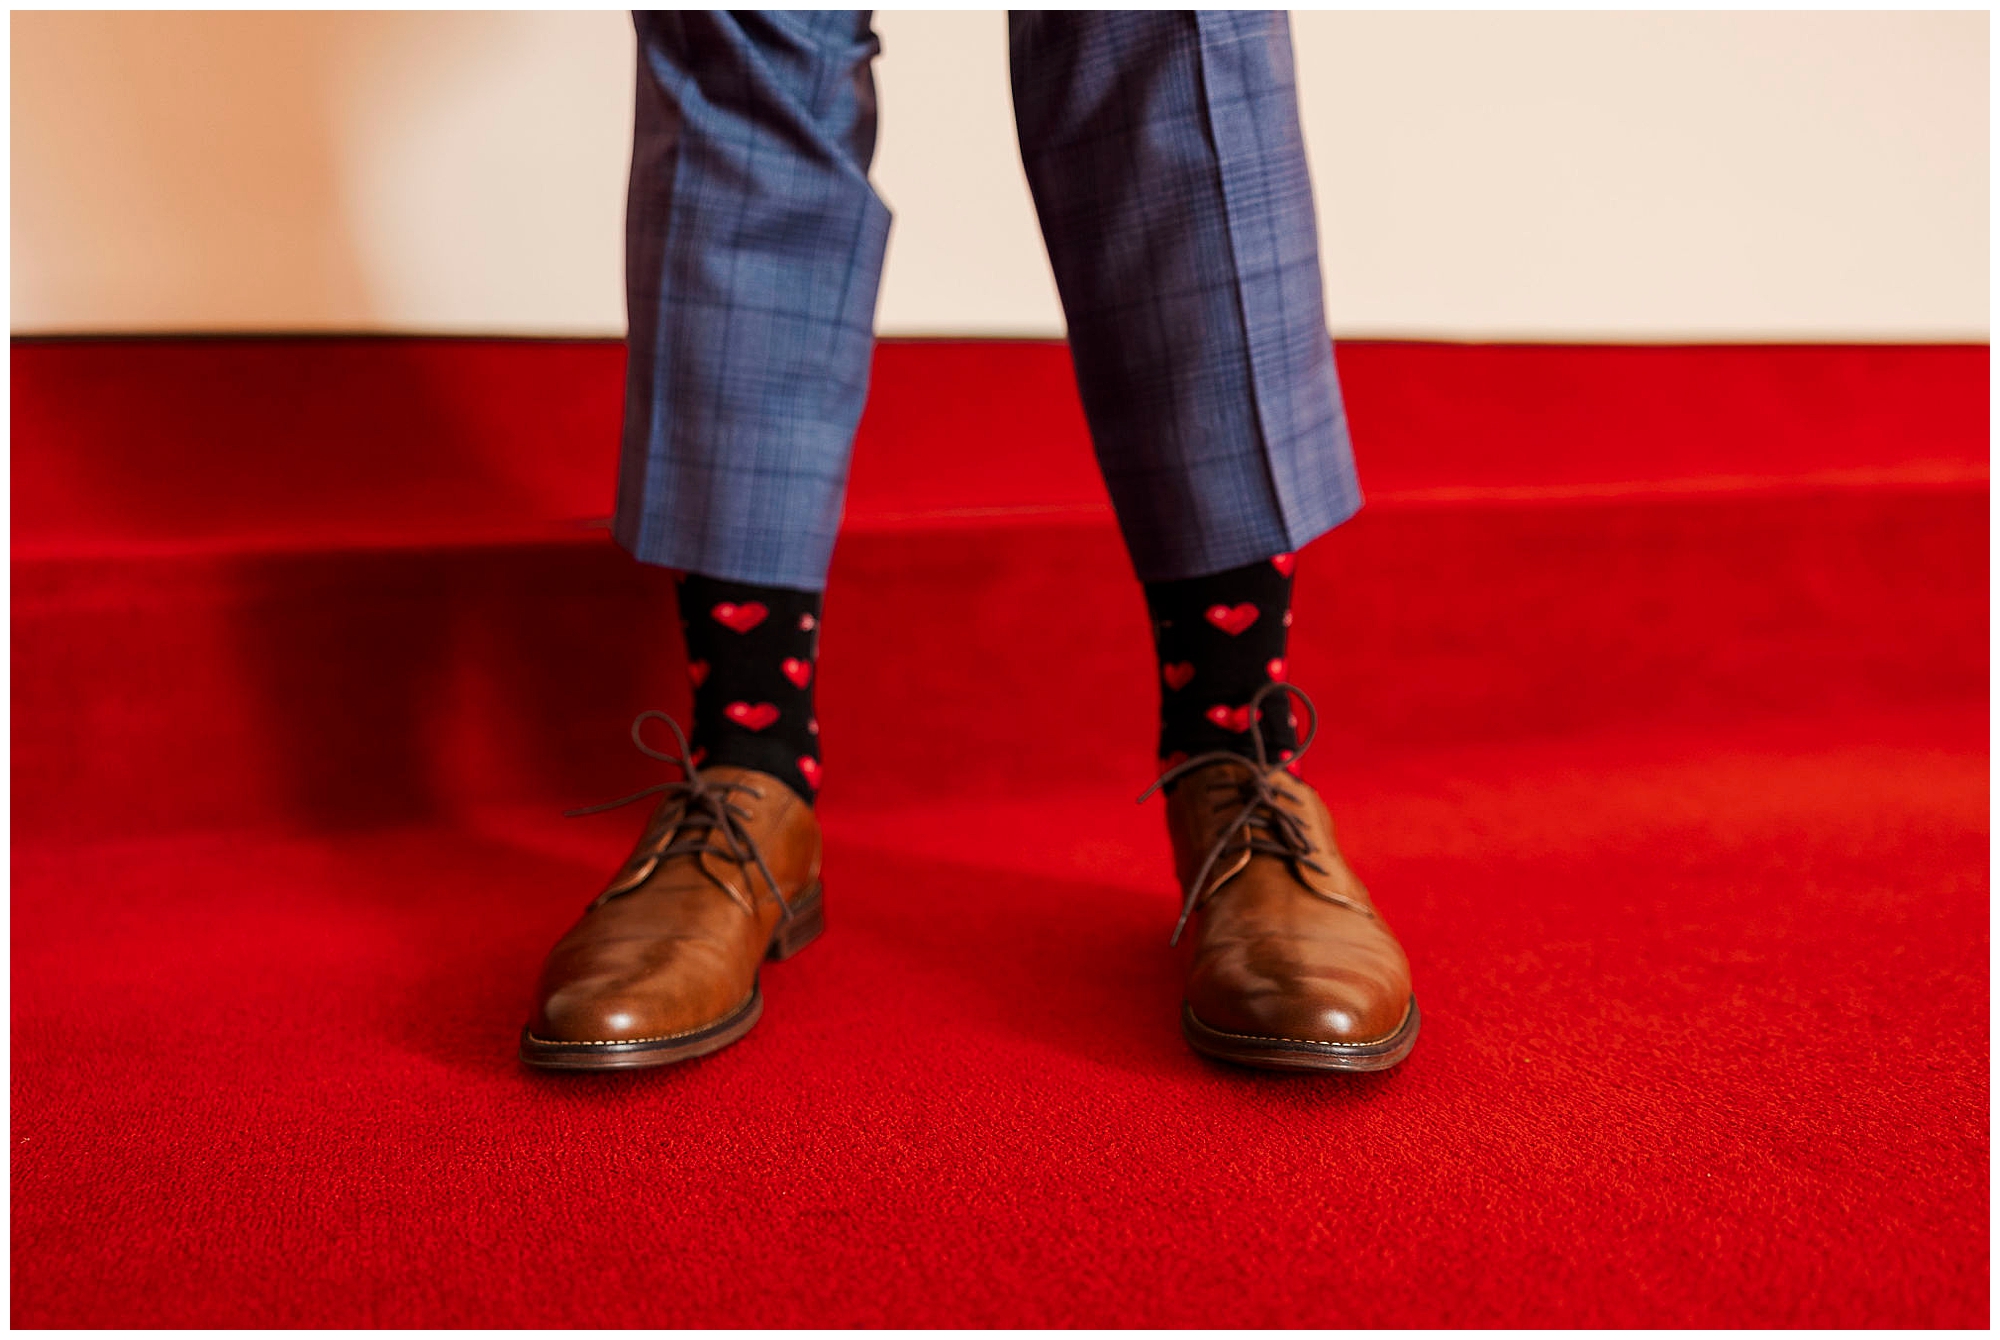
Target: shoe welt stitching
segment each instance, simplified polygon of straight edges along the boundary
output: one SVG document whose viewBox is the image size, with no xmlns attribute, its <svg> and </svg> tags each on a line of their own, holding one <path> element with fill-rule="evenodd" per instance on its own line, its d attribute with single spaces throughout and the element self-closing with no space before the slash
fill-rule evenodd
<svg viewBox="0 0 2000 1340">
<path fill-rule="evenodd" d="M 691 1036 L 719 1026 L 742 1012 L 749 1002 L 747 997 L 745 1002 L 715 1021 L 673 1034 L 609 1040 L 560 1040 L 540 1038 L 529 1030 L 523 1030 L 529 1040 L 546 1046 L 600 1046 L 609 1047 L 668 1041 Z"/>
<path fill-rule="evenodd" d="M 1248 1035 L 1215 1028 L 1203 1021 L 1189 1007 L 1188 1014 L 1202 1029 L 1218 1036 L 1249 1042 L 1278 1042 L 1319 1047 L 1342 1048 L 1360 1048 L 1380 1046 L 1394 1039 L 1408 1022 L 1410 1017 L 1410 1007 L 1406 1006 L 1405 1012 L 1395 1029 L 1388 1035 L 1374 1041 L 1345 1043 L 1328 1042 L 1320 1039 L 1303 1039 L 1272 1035 Z"/>
<path fill-rule="evenodd" d="M 704 1030 L 697 1028 L 674 1034 L 611 1040 L 566 1040 L 544 1039 L 528 1031 L 527 1036 L 530 1041 L 546 1046 L 566 1047 L 579 1046 L 593 1046 L 610 1047 L 669 1041 L 690 1036 Z M 706 1025 L 702 1028 L 713 1027 L 713 1025 Z"/>
</svg>

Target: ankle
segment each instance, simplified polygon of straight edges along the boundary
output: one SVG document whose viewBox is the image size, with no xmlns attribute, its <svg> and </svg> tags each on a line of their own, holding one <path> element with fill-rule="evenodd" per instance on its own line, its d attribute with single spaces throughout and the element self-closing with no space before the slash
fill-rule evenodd
<svg viewBox="0 0 2000 1340">
<path fill-rule="evenodd" d="M 781 779 L 810 805 L 816 797 L 821 770 L 815 700 L 821 593 L 733 582 L 688 572 L 679 581 L 680 616 L 695 697 L 690 736 L 697 766 L 728 764 L 755 769 Z"/>
<path fill-rule="evenodd" d="M 1286 694 L 1273 693 L 1254 709 L 1251 699 L 1268 685 L 1289 679 L 1288 648 L 1294 555 L 1280 555 L 1219 573 L 1144 585 L 1157 654 L 1161 706 L 1159 756 L 1164 761 L 1225 750 L 1253 760 L 1257 757 L 1256 733 L 1261 733 L 1266 761 L 1273 764 L 1289 761 L 1297 747 L 1296 719 Z"/>
</svg>

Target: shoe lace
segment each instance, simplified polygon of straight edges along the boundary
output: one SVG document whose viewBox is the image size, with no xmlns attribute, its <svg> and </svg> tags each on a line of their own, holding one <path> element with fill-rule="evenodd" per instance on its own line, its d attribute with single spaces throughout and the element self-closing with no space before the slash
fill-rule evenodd
<svg viewBox="0 0 2000 1340">
<path fill-rule="evenodd" d="M 732 799 L 737 792 L 761 800 L 763 791 L 747 783 L 719 781 L 701 776 L 689 758 L 691 752 L 684 732 L 672 717 L 656 709 L 640 712 L 631 726 L 631 738 L 637 750 L 651 758 L 680 767 L 684 780 L 661 782 L 614 800 L 565 812 L 565 817 L 580 817 L 604 812 L 657 795 L 669 798 L 661 810 L 669 815 L 660 835 L 671 840 L 646 854 L 658 862 L 674 856 L 711 853 L 743 866 L 754 865 L 778 900 L 783 921 L 789 921 L 793 914 L 757 845 L 743 824 L 753 816 Z M 652 748 L 643 737 L 645 724 L 654 719 L 664 722 L 673 733 L 680 752 L 672 755 Z M 628 887 L 608 889 L 589 905 L 593 909 L 640 886 L 643 880 Z M 757 911 L 731 887 L 728 895 L 754 917 Z"/>
<path fill-rule="evenodd" d="M 1315 858 L 1316 849 L 1304 819 L 1278 803 L 1281 799 L 1300 805 L 1301 796 L 1274 778 L 1261 729 L 1261 702 L 1274 692 L 1293 695 L 1307 711 L 1307 729 L 1289 761 L 1295 765 L 1306 753 L 1317 733 L 1317 710 L 1307 692 L 1289 683 L 1271 682 L 1258 689 L 1249 702 L 1255 768 L 1242 780 L 1214 779 L 1207 784 L 1211 796 L 1230 795 L 1240 807 L 1234 818 L 1224 826 L 1184 891 L 1183 906 L 1169 943 L 1176 945 L 1192 915 L 1205 900 L 1203 893 L 1210 873 L 1241 836 L 1249 851 L 1271 855 L 1324 876 L 1331 872 Z M 1137 799 L 1142 804 L 1158 790 L 1215 763 L 1245 763 L 1243 754 L 1225 748 L 1193 756 L 1163 772 Z M 1374 918 L 1372 907 L 1307 884 L 1313 894 Z"/>
</svg>

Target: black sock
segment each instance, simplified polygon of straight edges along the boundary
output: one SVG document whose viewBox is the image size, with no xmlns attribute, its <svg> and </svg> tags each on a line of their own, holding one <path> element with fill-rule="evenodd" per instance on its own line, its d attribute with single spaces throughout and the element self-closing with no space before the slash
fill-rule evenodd
<svg viewBox="0 0 2000 1340">
<path fill-rule="evenodd" d="M 690 744 L 697 766 L 725 764 L 760 770 L 784 781 L 810 804 L 814 799 L 821 773 L 814 691 L 822 593 L 725 581 L 690 572 L 679 580 L 680 615 L 695 698 Z"/>
<path fill-rule="evenodd" d="M 1248 704 L 1253 694 L 1268 682 L 1285 680 L 1294 555 L 1286 554 L 1208 576 L 1144 584 L 1158 659 L 1162 709 L 1158 753 L 1163 763 L 1224 748 L 1254 759 Z M 1266 698 L 1258 711 L 1268 761 L 1273 765 L 1290 759 L 1298 741 L 1289 695 L 1279 692 Z"/>
</svg>

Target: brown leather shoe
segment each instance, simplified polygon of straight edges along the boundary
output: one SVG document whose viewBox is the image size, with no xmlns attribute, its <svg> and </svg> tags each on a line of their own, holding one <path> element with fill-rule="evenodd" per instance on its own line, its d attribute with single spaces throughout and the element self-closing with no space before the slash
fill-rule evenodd
<svg viewBox="0 0 2000 1340">
<path fill-rule="evenodd" d="M 722 765 L 695 771 L 682 764 L 686 781 L 660 784 L 614 805 L 661 793 L 661 800 L 632 854 L 580 920 L 552 949 L 542 973 L 534 1016 L 523 1032 L 520 1055 L 529 1064 L 552 1069 L 618 1069 L 663 1065 L 714 1052 L 746 1034 L 761 1016 L 760 963 L 794 955 L 823 931 L 820 830 L 812 809 L 779 779 L 754 770 Z M 639 742 L 639 729 L 649 717 L 672 720 L 649 712 L 634 724 L 634 738 L 651 757 L 681 763 Z"/>
<path fill-rule="evenodd" d="M 1269 767 L 1230 752 L 1199 755 L 1166 771 L 1155 786 L 1176 782 L 1168 803 L 1168 829 L 1186 899 L 1175 939 L 1192 923 L 1194 943 L 1182 1014 L 1183 1034 L 1197 1053 L 1258 1068 L 1373 1072 L 1395 1066 L 1414 1048 L 1420 1021 L 1405 954 L 1336 847 L 1330 815 L 1315 790 L 1281 767 Z M 1260 692 L 1253 704 L 1275 689 L 1289 691 L 1311 711 L 1310 698 L 1291 685 L 1273 685 Z M 1316 717 L 1296 754 L 1303 755 L 1316 729 Z"/>
</svg>

